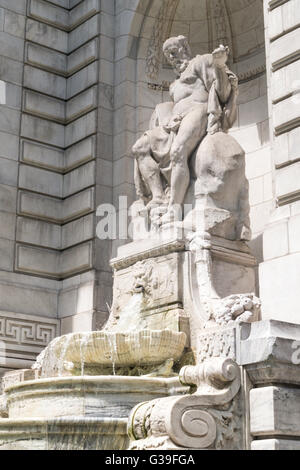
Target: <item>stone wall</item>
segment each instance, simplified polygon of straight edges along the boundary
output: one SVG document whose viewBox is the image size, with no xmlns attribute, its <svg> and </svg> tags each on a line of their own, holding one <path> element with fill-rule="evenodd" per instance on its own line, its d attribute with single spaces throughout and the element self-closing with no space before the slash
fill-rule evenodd
<svg viewBox="0 0 300 470">
<path fill-rule="evenodd" d="M 299 240 L 300 228 L 299 208 L 300 190 L 298 173 L 299 169 L 299 53 L 300 23 L 299 6 L 296 0 L 280 1 L 265 0 L 265 13 L 269 103 L 271 123 L 272 154 L 277 203 L 277 207 L 274 211 L 264 233 L 263 249 L 264 253 L 264 262 L 260 267 L 260 287 L 263 304 L 264 317 L 299 323 L 299 255 L 300 245 Z"/>
<path fill-rule="evenodd" d="M 71 0 L 55 1 L 33 0 L 0 1 L 0 36 L 1 42 L 0 61 L 1 119 L 0 192 L 1 216 L 0 243 L 1 254 L 0 269 L 0 314 L 9 318 L 13 315 L 35 316 L 37 322 L 43 323 L 43 318 L 52 318 L 57 334 L 71 331 L 97 329 L 105 320 L 111 295 L 110 242 L 100 242 L 95 236 L 97 204 L 112 201 L 112 97 L 114 44 L 113 2 L 96 0 Z M 8 340 L 9 331 L 1 329 L 0 339 Z M 21 341 L 20 357 L 26 355 L 25 343 Z"/>
</svg>

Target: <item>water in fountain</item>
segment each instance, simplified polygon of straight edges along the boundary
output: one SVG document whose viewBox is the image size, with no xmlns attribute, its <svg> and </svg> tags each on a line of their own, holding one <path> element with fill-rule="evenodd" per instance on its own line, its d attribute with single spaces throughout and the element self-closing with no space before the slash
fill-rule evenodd
<svg viewBox="0 0 300 470">
<path fill-rule="evenodd" d="M 62 347 L 60 356 L 57 360 L 58 364 L 58 376 L 62 376 L 63 375 L 65 359 L 66 355 L 72 336 L 69 334 L 70 335 L 65 335 L 64 339 L 64 343 Z"/>
<path fill-rule="evenodd" d="M 117 354 L 117 353 L 116 334 L 108 334 L 108 340 L 110 347 L 111 355 L 111 359 L 112 365 L 113 375 L 116 375 L 115 364 L 116 364 Z"/>
<path fill-rule="evenodd" d="M 138 326 L 141 324 L 141 313 L 144 300 L 142 291 L 137 293 L 133 294 L 128 304 L 124 307 L 120 313 L 118 322 L 113 329 L 113 331 L 120 332 L 136 331 L 142 328 Z"/>
<path fill-rule="evenodd" d="M 86 352 L 90 336 L 90 333 L 81 333 L 82 336 L 80 342 L 80 358 L 81 372 L 81 376 L 85 375 L 84 374 L 84 369 L 86 356 Z"/>
</svg>

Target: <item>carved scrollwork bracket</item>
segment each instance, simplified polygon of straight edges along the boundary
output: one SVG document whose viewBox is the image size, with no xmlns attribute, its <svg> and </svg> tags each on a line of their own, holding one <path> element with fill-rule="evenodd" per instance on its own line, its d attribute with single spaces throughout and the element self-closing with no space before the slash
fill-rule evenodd
<svg viewBox="0 0 300 470">
<path fill-rule="evenodd" d="M 185 366 L 180 373 L 180 380 L 187 385 L 197 385 L 197 390 L 195 394 L 163 398 L 139 404 L 133 409 L 129 418 L 128 432 L 132 442 L 131 449 L 149 449 L 153 448 L 170 449 L 174 448 L 197 449 L 213 448 L 219 433 L 218 427 L 219 423 L 215 416 L 215 411 L 228 410 L 231 403 L 238 393 L 240 388 L 240 370 L 236 363 L 230 359 L 214 358 L 196 366 Z"/>
</svg>

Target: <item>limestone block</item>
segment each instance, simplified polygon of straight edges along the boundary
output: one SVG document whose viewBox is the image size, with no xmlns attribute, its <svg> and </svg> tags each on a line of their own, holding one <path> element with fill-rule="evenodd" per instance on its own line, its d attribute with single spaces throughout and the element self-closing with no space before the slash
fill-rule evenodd
<svg viewBox="0 0 300 470">
<path fill-rule="evenodd" d="M 97 320 L 96 315 L 100 315 L 95 312 L 85 312 L 83 313 L 77 314 L 70 316 L 65 317 L 61 319 L 61 328 L 62 334 L 67 334 L 73 332 L 90 331 L 94 331 Z"/>
<path fill-rule="evenodd" d="M 97 135 L 97 139 L 99 143 L 98 146 L 98 155 L 100 159 L 105 159 L 111 161 L 113 160 L 113 137 L 110 135 L 105 134 L 98 132 Z"/>
<path fill-rule="evenodd" d="M 270 17 L 269 29 L 270 39 L 273 39 L 277 36 L 297 26 L 300 22 L 300 15 L 297 0 L 289 0 L 289 1 L 278 7 L 269 12 L 269 19 Z"/>
<path fill-rule="evenodd" d="M 113 140 L 114 142 L 113 150 L 113 154 L 114 160 L 118 160 L 118 159 L 128 155 L 129 151 L 131 154 L 131 149 L 136 140 L 136 134 L 132 132 L 126 131 L 118 134 L 114 136 Z"/>
<path fill-rule="evenodd" d="M 84 68 L 70 77 L 67 81 L 67 98 L 69 99 L 76 95 L 82 91 L 96 83 L 98 79 L 97 72 L 98 62 L 96 61 L 89 65 Z"/>
<path fill-rule="evenodd" d="M 64 53 L 68 53 L 68 33 L 61 30 L 37 21 L 33 20 L 29 18 L 26 24 L 26 38 L 27 40 L 58 51 Z"/>
<path fill-rule="evenodd" d="M 69 0 L 69 8 L 71 9 L 75 7 L 78 3 L 80 3 L 81 0 Z"/>
<path fill-rule="evenodd" d="M 18 160 L 19 146 L 19 137 L 11 134 L 7 134 L 6 132 L 0 132 L 0 142 L 1 140 L 0 156 L 14 160 Z"/>
<path fill-rule="evenodd" d="M 300 436 L 300 390 L 295 388 L 289 388 L 282 386 L 272 386 L 250 390 L 250 408 L 251 430 L 252 435 L 257 436 Z"/>
<path fill-rule="evenodd" d="M 64 319 L 62 323 L 62 334 L 65 334 L 69 332 L 82 331 L 92 331 L 96 329 L 94 314 L 95 314 L 94 307 L 94 300 L 95 284 L 93 280 L 87 283 L 80 283 L 73 287 L 60 290 L 58 301 L 58 317 Z M 74 321 L 72 326 L 72 317 Z"/>
<path fill-rule="evenodd" d="M 27 138 L 38 141 L 43 143 L 48 144 L 54 145 L 58 147 L 64 148 L 65 138 L 64 126 L 47 120 L 32 116 L 24 114 L 22 117 L 21 130 L 21 136 Z"/>
<path fill-rule="evenodd" d="M 132 105 L 135 101 L 136 90 L 136 86 L 135 83 L 128 81 L 123 81 L 123 82 L 116 86 L 115 85 L 114 93 L 115 93 L 114 97 L 115 109 L 117 109 L 125 105 Z"/>
<path fill-rule="evenodd" d="M 270 59 L 273 66 L 277 66 L 286 60 L 290 60 L 288 61 L 291 62 L 290 58 L 297 55 L 298 51 L 298 46 L 300 38 L 300 32 L 299 28 L 293 31 L 292 31 L 277 39 L 270 44 Z"/>
<path fill-rule="evenodd" d="M 85 190 L 68 198 L 63 201 L 63 219 L 68 220 L 72 219 L 90 212 L 94 209 L 94 188 L 89 188 Z"/>
<path fill-rule="evenodd" d="M 111 272 L 109 265 L 110 260 L 112 256 L 112 245 L 111 240 L 100 240 L 96 238 L 95 241 L 95 266 L 98 270 L 112 273 Z"/>
<path fill-rule="evenodd" d="M 298 128 L 291 130 L 288 134 L 288 141 L 289 157 L 290 161 L 299 159 L 299 155 L 300 137 L 299 128 Z"/>
<path fill-rule="evenodd" d="M 30 66 L 25 65 L 24 70 L 24 86 L 39 92 L 47 94 L 60 99 L 65 99 L 66 95 L 66 79 L 62 77 L 49 72 L 44 71 Z"/>
<path fill-rule="evenodd" d="M 24 44 L 24 40 L 18 37 L 10 35 L 10 34 L 4 32 L 0 32 L 1 50 L 1 55 L 5 56 L 9 58 L 14 58 L 14 60 L 21 61 L 22 63 L 23 58 Z"/>
<path fill-rule="evenodd" d="M 26 13 L 26 0 L 0 0 L 0 6 L 21 14 L 25 15 Z"/>
<path fill-rule="evenodd" d="M 114 14 L 114 5 L 109 1 L 111 0 L 102 0 L 101 6 L 101 10 L 106 12 L 112 15 Z M 126 3 L 125 1 L 124 3 Z"/>
<path fill-rule="evenodd" d="M 0 75 L 2 80 L 21 85 L 22 81 L 23 69 L 23 64 L 14 60 L 1 56 L 0 57 Z"/>
<path fill-rule="evenodd" d="M 66 117 L 67 121 L 71 121 L 75 119 L 81 115 L 86 113 L 91 110 L 97 106 L 97 87 L 92 87 L 76 96 L 68 101 L 66 105 Z"/>
<path fill-rule="evenodd" d="M 27 43 L 26 46 L 26 58 L 28 63 L 32 65 L 37 65 L 42 67 L 43 69 L 58 73 L 65 75 L 67 71 L 67 59 L 66 55 L 41 46 L 37 44 Z"/>
<path fill-rule="evenodd" d="M 88 0 L 84 2 L 82 2 L 70 11 L 69 16 L 69 24 L 72 29 L 78 25 L 78 24 L 82 23 L 94 15 L 98 12 L 99 12 L 99 4 L 98 0 Z"/>
<path fill-rule="evenodd" d="M 297 216 L 291 217 L 288 222 L 289 245 L 289 249 L 290 253 L 300 252 L 300 217 L 298 214 Z"/>
<path fill-rule="evenodd" d="M 263 202 L 264 198 L 264 177 L 259 177 L 251 180 L 249 180 L 249 200 L 250 206 L 252 206 L 260 203 Z"/>
<path fill-rule="evenodd" d="M 73 52 L 76 49 L 85 43 L 94 38 L 99 34 L 98 15 L 95 15 L 90 19 L 86 21 L 75 29 L 69 33 L 69 53 Z"/>
<path fill-rule="evenodd" d="M 68 74 L 72 74 L 76 72 L 80 69 L 97 59 L 98 55 L 98 39 L 96 38 L 85 44 L 76 50 L 71 54 L 67 58 L 67 66 Z"/>
<path fill-rule="evenodd" d="M 93 247 L 92 242 L 89 242 L 63 251 L 61 255 L 60 264 L 60 271 L 62 276 L 66 276 L 74 273 L 87 270 L 92 268 L 93 262 Z"/>
<path fill-rule="evenodd" d="M 55 281 L 47 281 L 52 283 L 50 284 L 40 284 L 31 276 L 25 276 L 15 272 L 13 276 L 9 277 L 7 272 L 1 272 L 0 287 L 1 298 L 0 303 L 1 312 L 0 316 L 8 318 L 14 318 L 17 323 L 18 314 L 35 315 L 54 318 L 57 318 L 57 298 L 58 288 Z M 20 322 L 28 317 L 20 316 Z M 7 312 L 14 312 L 9 315 Z M 30 338 L 27 344 L 31 343 Z M 28 321 L 32 320 L 29 316 Z"/>
<path fill-rule="evenodd" d="M 19 191 L 18 212 L 21 215 L 37 217 L 41 219 L 44 219 L 55 222 L 61 222 L 62 218 L 62 203 L 60 200 L 49 197 L 23 191 Z"/>
<path fill-rule="evenodd" d="M 14 241 L 0 238 L 0 268 L 1 270 L 12 271 L 13 269 L 14 247 Z"/>
<path fill-rule="evenodd" d="M 100 106 L 99 109 L 98 114 L 99 112 L 98 128 L 99 132 L 110 136 L 113 135 L 113 130 L 114 124 L 113 126 L 114 120 L 114 116 L 112 111 L 103 107 Z"/>
<path fill-rule="evenodd" d="M 18 176 L 18 172 L 17 163 L 4 158 L 0 158 L 0 184 L 8 185 L 16 187 L 17 185 Z"/>
<path fill-rule="evenodd" d="M 41 0 L 29 0 L 29 16 L 36 19 L 62 29 L 68 29 L 69 17 L 68 11 L 65 9 L 55 5 L 50 4 Z"/>
<path fill-rule="evenodd" d="M 41 169 L 37 168 L 30 167 L 26 165 L 20 165 L 19 176 L 19 184 L 20 188 L 32 190 L 44 194 L 46 194 L 57 197 L 62 197 L 63 189 L 63 176 L 59 174 Z"/>
<path fill-rule="evenodd" d="M 299 191 L 299 185 L 298 183 L 300 175 L 300 164 L 298 162 L 283 168 L 277 170 L 276 175 L 276 182 L 275 180 L 276 188 L 276 193 L 279 198 L 292 194 Z"/>
<path fill-rule="evenodd" d="M 69 9 L 69 0 L 46 0 L 49 2 L 58 6 L 60 6 L 64 8 Z"/>
<path fill-rule="evenodd" d="M 258 450 L 300 450 L 300 444 L 298 440 L 282 439 L 259 439 L 261 440 L 256 440 L 252 441 L 251 446 L 251 450 L 257 451 Z"/>
<path fill-rule="evenodd" d="M 15 267 L 17 271 L 45 276 L 49 277 L 58 278 L 60 275 L 60 253 L 57 251 L 52 251 L 47 249 L 37 248 L 32 247 L 18 244 L 16 248 L 16 260 Z"/>
<path fill-rule="evenodd" d="M 123 183 L 132 183 L 132 179 L 134 162 L 133 158 L 127 157 L 125 157 L 115 162 L 114 170 L 114 174 L 113 185 L 117 186 Z"/>
<path fill-rule="evenodd" d="M 12 213 L 1 211 L 0 212 L 0 218 L 1 222 L 0 227 L 0 238 L 4 238 L 6 239 L 13 240 L 16 238 L 15 237 L 16 215 Z"/>
<path fill-rule="evenodd" d="M 21 146 L 21 153 L 20 160 L 24 162 L 33 164 L 39 166 L 60 171 L 64 170 L 64 154 L 63 150 L 58 149 L 30 141 L 23 140 Z"/>
<path fill-rule="evenodd" d="M 0 121 L 0 130 L 13 134 L 18 135 L 19 132 L 20 112 L 17 110 L 3 106 L 1 106 Z"/>
<path fill-rule="evenodd" d="M 96 162 L 97 162 L 97 175 L 96 180 L 98 184 L 108 186 L 112 186 L 113 184 L 113 167 L 112 162 L 98 158 Z"/>
<path fill-rule="evenodd" d="M 94 234 L 94 219 L 93 214 L 91 214 L 64 225 L 62 228 L 62 249 L 64 249 L 74 245 L 93 238 Z"/>
<path fill-rule="evenodd" d="M 20 191 L 19 195 L 18 212 L 21 215 L 31 216 L 50 221 L 60 223 L 65 222 L 86 214 L 92 211 L 94 207 L 94 188 L 90 188 L 62 201 L 60 200 L 37 194 Z M 1 186 L 0 188 L 0 195 L 1 193 Z"/>
<path fill-rule="evenodd" d="M 22 38 L 24 38 L 25 32 L 25 16 L 17 14 L 11 11 L 7 10 L 5 12 L 4 31 L 12 35 Z"/>
<path fill-rule="evenodd" d="M 69 170 L 82 163 L 91 159 L 95 158 L 95 149 L 96 141 L 95 136 L 91 136 L 68 148 L 65 152 L 65 170 Z"/>
<path fill-rule="evenodd" d="M 121 0 L 116 0 L 116 14 L 117 14 L 127 9 L 135 10 L 137 7 L 139 12 L 140 11 L 140 7 L 138 4 L 140 3 L 136 0 L 125 0 L 127 1 Z M 109 0 L 106 0 L 106 3 L 109 3 Z"/>
<path fill-rule="evenodd" d="M 263 252 L 265 261 L 273 259 L 278 257 L 287 255 L 289 252 L 288 226 L 287 221 L 286 220 L 282 222 L 278 223 L 267 226 L 264 232 L 263 241 Z"/>
<path fill-rule="evenodd" d="M 255 126 L 252 125 L 245 128 L 230 131 L 230 133 L 239 143 L 242 146 L 246 153 L 255 151 L 261 149 L 262 142 L 261 141 L 261 136 L 259 131 L 259 127 L 255 124 Z"/>
<path fill-rule="evenodd" d="M 65 131 L 65 146 L 68 147 L 85 138 L 92 134 L 96 133 L 97 115 L 97 111 L 93 111 L 71 123 L 66 126 Z"/>
<path fill-rule="evenodd" d="M 102 59 L 100 59 L 99 74 L 99 80 L 105 84 L 111 85 L 111 87 L 114 83 L 114 65 L 112 62 Z"/>
<path fill-rule="evenodd" d="M 260 264 L 259 268 L 260 290 L 260 297 L 262 301 L 263 309 L 262 315 L 263 319 L 274 319 L 292 322 L 296 324 L 300 323 L 298 308 L 300 300 L 299 289 L 300 275 L 298 267 L 300 260 L 300 254 L 296 253 L 290 255 L 274 259 Z M 288 275 L 282 275 L 282 273 L 288 273 Z M 272 283 L 269 282 L 272 278 Z M 276 291 L 276 296 L 273 295 Z"/>
<path fill-rule="evenodd" d="M 31 91 L 25 90 L 23 95 L 24 111 L 34 115 L 50 119 L 56 121 L 61 122 L 65 122 L 65 101 L 60 100 Z"/>
<path fill-rule="evenodd" d="M 16 240 L 20 242 L 27 243 L 44 247 L 56 249 L 61 249 L 61 227 L 58 225 L 36 220 L 26 218 L 22 217 L 18 217 L 17 222 Z"/>
<path fill-rule="evenodd" d="M 247 103 L 239 105 L 239 124 L 241 127 L 245 126 L 250 125 L 254 122 L 260 122 L 265 121 L 268 117 L 268 107 L 267 96 L 262 96 Z"/>
<path fill-rule="evenodd" d="M 8 106 L 13 107 L 19 109 L 21 108 L 22 98 L 22 90 L 20 86 L 9 83 L 5 83 L 5 104 Z"/>
<path fill-rule="evenodd" d="M 92 246 L 90 242 L 86 244 L 80 245 L 62 252 L 46 249 L 30 247 L 30 246 L 17 245 L 16 261 L 16 270 L 18 271 L 31 273 L 54 278 L 60 278 L 78 272 L 85 270 L 90 269 L 92 264 Z"/>
<path fill-rule="evenodd" d="M 116 63 L 115 68 L 115 85 L 117 85 L 123 82 L 124 81 L 130 81 L 135 82 L 135 62 L 134 60 L 127 57 L 123 59 L 122 59 Z"/>
<path fill-rule="evenodd" d="M 247 154 L 246 159 L 246 175 L 248 179 L 252 179 L 270 173 L 272 169 L 271 162 L 271 153 L 269 147 L 265 147 L 258 151 Z"/>
<path fill-rule="evenodd" d="M 100 31 L 101 29 L 101 34 L 112 38 L 114 37 L 115 29 L 115 17 L 112 15 L 102 12 L 100 20 L 101 22 Z"/>
<path fill-rule="evenodd" d="M 273 112 L 274 126 L 277 131 L 284 130 L 286 126 L 290 121 L 294 121 L 299 118 L 299 103 L 295 100 L 293 96 L 277 103 L 273 107 Z"/>
<path fill-rule="evenodd" d="M 275 164 L 278 166 L 283 164 L 289 161 L 288 136 L 288 132 L 277 136 L 274 136 L 274 145 L 273 152 Z"/>
<path fill-rule="evenodd" d="M 16 209 L 17 193 L 17 189 L 10 186 L 5 186 L 7 185 L 0 184 L 0 210 L 3 211 L 11 212 L 15 213 Z"/>
<path fill-rule="evenodd" d="M 278 99 L 296 91 L 297 87 L 297 81 L 299 76 L 300 66 L 300 61 L 298 60 L 272 73 L 271 80 L 271 86 L 272 96 L 273 100 L 278 100 Z"/>
<path fill-rule="evenodd" d="M 114 59 L 114 41 L 113 39 L 103 35 L 100 35 L 100 57 L 106 60 L 113 61 Z"/>
</svg>

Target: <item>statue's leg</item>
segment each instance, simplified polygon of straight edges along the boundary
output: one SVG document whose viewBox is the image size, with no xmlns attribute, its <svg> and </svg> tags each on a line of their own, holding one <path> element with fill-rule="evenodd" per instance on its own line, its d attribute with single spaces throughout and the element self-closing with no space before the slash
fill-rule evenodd
<svg viewBox="0 0 300 470">
<path fill-rule="evenodd" d="M 132 149 L 134 158 L 135 156 L 138 167 L 140 173 L 147 186 L 148 186 L 152 195 L 152 203 L 160 204 L 164 202 L 164 192 L 161 179 L 160 169 L 156 161 L 152 158 L 151 153 L 150 139 L 147 134 L 144 134 L 135 144 Z"/>
<path fill-rule="evenodd" d="M 188 159 L 196 147 L 201 141 L 205 135 L 207 130 L 207 105 L 204 104 L 192 111 L 183 119 L 176 137 L 173 143 L 170 156 L 171 158 L 172 171 L 171 176 L 171 185 L 170 206 L 182 204 L 189 184 L 190 178 L 188 163 Z"/>
</svg>

